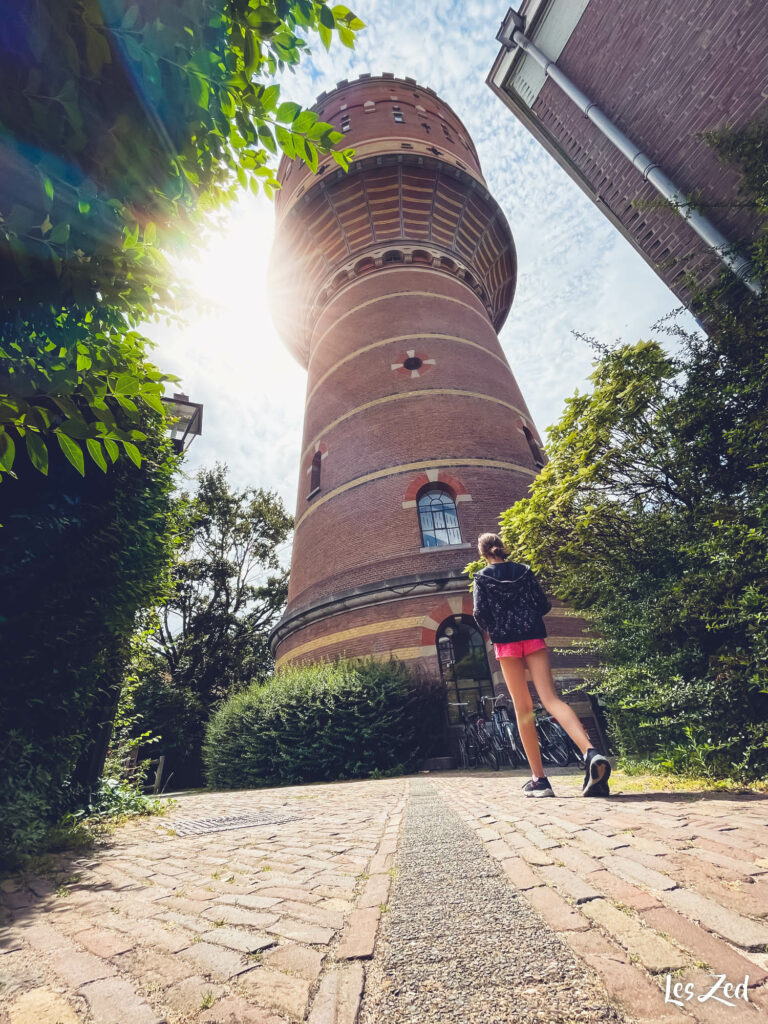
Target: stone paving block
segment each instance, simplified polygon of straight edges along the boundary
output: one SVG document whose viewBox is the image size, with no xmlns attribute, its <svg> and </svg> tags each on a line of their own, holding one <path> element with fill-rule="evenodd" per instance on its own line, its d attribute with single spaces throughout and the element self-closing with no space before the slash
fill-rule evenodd
<svg viewBox="0 0 768 1024">
<path fill-rule="evenodd" d="M 762 921 L 755 921 L 728 909 L 713 901 L 692 891 L 681 889 L 665 892 L 661 897 L 664 903 L 719 935 L 738 947 L 748 950 L 762 950 L 768 943 L 768 924 Z"/>
<path fill-rule="evenodd" d="M 583 876 L 604 869 L 602 862 L 568 845 L 563 844 L 553 855 L 554 859 L 573 871 Z"/>
<path fill-rule="evenodd" d="M 52 953 L 51 958 L 51 964 L 54 971 L 63 982 L 72 987 L 78 987 L 84 984 L 111 977 L 115 975 L 115 969 L 110 963 L 88 953 L 84 952 L 73 952 L 68 950 Z"/>
<path fill-rule="evenodd" d="M 262 928 L 274 923 L 279 919 L 279 914 L 271 912 L 267 913 L 237 906 L 223 905 L 215 905 L 202 910 L 201 918 L 209 922 L 222 922 L 226 924 L 239 925 L 254 928 Z"/>
<path fill-rule="evenodd" d="M 76 942 L 95 955 L 106 959 L 126 952 L 134 947 L 135 943 L 126 939 L 124 935 L 117 934 L 100 929 L 90 929 L 85 931 L 75 933 L 74 937 Z"/>
<path fill-rule="evenodd" d="M 665 1002 L 663 992 L 641 969 L 615 956 L 582 954 L 583 958 L 600 976 L 610 998 L 626 1011 L 628 1018 L 641 1024 L 680 1024 L 685 1019 L 679 1011 Z"/>
<path fill-rule="evenodd" d="M 579 848 L 583 847 L 587 853 L 601 857 L 617 849 L 625 848 L 629 845 L 627 838 L 623 836 L 617 836 L 607 837 L 590 828 L 585 828 L 573 837 L 573 842 Z"/>
<path fill-rule="evenodd" d="M 584 930 L 590 928 L 590 922 L 578 911 L 573 910 L 554 890 L 546 886 L 525 890 L 525 897 L 550 926 L 556 931 Z"/>
<path fill-rule="evenodd" d="M 513 857 L 502 862 L 501 866 L 511 883 L 519 890 L 525 890 L 543 885 L 541 878 L 533 872 L 531 868 L 527 862 L 517 857 Z"/>
<path fill-rule="evenodd" d="M 538 871 L 542 878 L 551 883 L 562 893 L 574 899 L 577 904 L 583 903 L 601 897 L 601 893 L 590 884 L 569 869 L 557 866 L 540 866 Z"/>
<path fill-rule="evenodd" d="M 526 839 L 537 848 L 541 850 L 553 850 L 560 846 L 559 842 L 549 836 L 540 829 L 534 826 L 524 826 L 524 823 L 518 823 L 518 827 L 524 834 Z"/>
<path fill-rule="evenodd" d="M 651 893 L 632 884 L 619 877 L 608 870 L 603 869 L 597 872 L 593 872 L 589 877 L 589 881 L 593 884 L 603 893 L 611 898 L 614 902 L 621 903 L 636 910 L 643 910 L 662 906 L 658 899 Z"/>
<path fill-rule="evenodd" d="M 199 916 L 196 917 L 188 914 L 183 914 L 173 911 L 163 911 L 153 915 L 151 920 L 176 925 L 190 932 L 194 935 L 209 929 L 210 921 Z"/>
<path fill-rule="evenodd" d="M 492 841 L 485 843 L 485 850 L 495 859 L 501 861 L 511 857 L 515 856 L 515 851 L 504 839 L 496 838 Z"/>
<path fill-rule="evenodd" d="M 307 1024 L 355 1024 L 361 999 L 364 981 L 364 971 L 361 964 L 355 963 L 328 972 L 323 978 L 318 991 L 314 999 Z"/>
<path fill-rule="evenodd" d="M 311 988 L 311 981 L 302 977 L 285 973 L 265 966 L 258 966 L 242 978 L 240 983 L 249 997 L 254 998 L 259 1004 L 277 1011 L 295 1020 L 304 1020 Z"/>
<path fill-rule="evenodd" d="M 319 976 L 324 958 L 324 954 L 318 950 L 294 943 L 286 943 L 263 952 L 262 961 L 264 965 L 271 968 L 288 972 L 313 981 Z"/>
<path fill-rule="evenodd" d="M 546 852 L 533 847 L 522 848 L 518 851 L 520 856 L 531 865 L 552 865 L 554 862 L 551 856 Z"/>
<path fill-rule="evenodd" d="M 92 982 L 80 988 L 80 994 L 84 996 L 95 1019 L 101 1024 L 164 1024 L 163 1020 L 137 992 L 129 982 L 119 978 L 109 978 Z"/>
<path fill-rule="evenodd" d="M 174 953 L 188 946 L 193 939 L 193 935 L 185 932 L 168 930 L 155 921 L 141 921 L 121 915 L 113 915 L 110 919 L 111 927 L 132 937 L 138 945 L 155 948 L 165 952 Z"/>
<path fill-rule="evenodd" d="M 281 901 L 279 897 L 252 894 L 227 894 L 215 897 L 214 905 L 230 905 L 258 911 L 269 910 Z"/>
<path fill-rule="evenodd" d="M 765 869 L 753 861 L 746 859 L 745 855 L 748 851 L 723 846 L 710 840 L 696 838 L 694 848 L 703 853 L 708 853 L 712 855 L 711 859 L 716 863 L 720 863 L 750 875 L 760 875 L 765 873 Z"/>
<path fill-rule="evenodd" d="M 582 911 L 587 917 L 602 927 L 634 956 L 638 959 L 645 968 L 652 973 L 677 970 L 689 964 L 687 958 L 670 943 L 650 929 L 642 926 L 635 917 L 623 912 L 604 899 L 600 899 L 583 904 Z"/>
<path fill-rule="evenodd" d="M 664 932 L 676 943 L 689 951 L 698 960 L 706 962 L 711 969 L 735 979 L 748 975 L 750 987 L 758 986 L 768 979 L 768 970 L 759 967 L 754 962 L 743 957 L 724 941 L 678 913 L 666 907 L 659 907 L 643 911 L 640 916 L 658 932 Z"/>
<path fill-rule="evenodd" d="M 202 941 L 218 945 L 244 953 L 258 952 L 275 944 L 277 940 L 272 936 L 245 928 L 221 927 L 202 933 L 200 937 Z"/>
<path fill-rule="evenodd" d="M 358 902 L 358 906 L 363 908 L 370 907 L 377 907 L 387 902 L 391 883 L 391 876 L 388 874 L 379 874 L 377 875 L 371 875 L 367 881 L 364 889 Z M 337 927 L 343 926 L 343 917 L 341 922 Z"/>
<path fill-rule="evenodd" d="M 162 995 L 162 1003 L 168 1006 L 174 1011 L 187 1017 L 192 1014 L 201 1010 L 204 1002 L 212 1002 L 219 998 L 225 993 L 225 989 L 209 981 L 198 975 L 194 975 L 180 981 L 166 989 Z"/>
<path fill-rule="evenodd" d="M 15 927 L 15 932 L 22 941 L 30 945 L 33 949 L 44 952 L 49 952 L 58 950 L 75 952 L 77 949 L 69 938 L 63 935 L 54 928 L 44 922 L 40 923 L 28 920 L 20 921 Z"/>
<path fill-rule="evenodd" d="M 328 945 L 334 936 L 334 930 L 309 923 L 291 919 L 287 917 L 268 927 L 267 931 L 291 940 L 313 944 Z"/>
<path fill-rule="evenodd" d="M 344 926 L 344 914 L 322 907 L 318 904 L 309 904 L 285 900 L 274 909 L 285 915 L 304 921 L 337 930 Z"/>
<path fill-rule="evenodd" d="M 348 920 L 343 934 L 341 943 L 336 952 L 337 959 L 341 960 L 358 959 L 368 959 L 373 955 L 377 930 L 381 914 L 380 908 L 367 908 L 353 911 Z"/>
<path fill-rule="evenodd" d="M 321 897 L 299 887 L 275 887 L 270 884 L 264 887 L 259 887 L 257 895 L 261 897 L 271 897 L 281 900 L 290 900 L 313 904 L 318 902 Z M 355 888 L 354 878 L 350 888 Z"/>
<path fill-rule="evenodd" d="M 73 1009 L 70 1003 L 60 994 L 41 987 L 18 994 L 7 1006 L 8 1019 L 11 1024 L 77 1024 L 80 1019 Z"/>
<path fill-rule="evenodd" d="M 622 856 L 606 855 L 603 859 L 603 864 L 606 870 L 615 872 L 618 876 L 638 885 L 657 891 L 661 891 L 674 889 L 677 884 L 675 880 L 657 870 L 649 868 L 631 859 Z"/>
<path fill-rule="evenodd" d="M 192 964 L 198 969 L 215 980 L 224 982 L 249 970 L 253 967 L 253 963 L 247 961 L 242 954 L 222 946 L 201 941 L 179 952 L 176 956 Z"/>
</svg>

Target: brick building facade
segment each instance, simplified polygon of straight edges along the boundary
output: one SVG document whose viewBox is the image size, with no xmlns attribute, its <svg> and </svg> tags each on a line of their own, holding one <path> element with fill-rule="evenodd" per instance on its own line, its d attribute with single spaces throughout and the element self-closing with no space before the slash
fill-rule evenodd
<svg viewBox="0 0 768 1024">
<path fill-rule="evenodd" d="M 753 210 L 729 206 L 738 199 L 739 173 L 724 166 L 700 133 L 768 118 L 768 5 L 761 0 L 645 0 L 524 0 L 520 7 L 525 35 L 678 186 L 683 195 L 699 197 L 705 215 L 730 242 L 743 249 L 753 238 L 758 225 Z M 682 279 L 689 272 L 703 283 L 710 281 L 722 264 L 674 209 L 647 206 L 659 203 L 659 194 L 531 57 L 517 48 L 500 51 L 488 77 L 489 86 L 680 298 L 688 298 Z"/>
<path fill-rule="evenodd" d="M 314 110 L 344 131 L 357 156 L 348 174 L 327 157 L 315 176 L 299 162 L 282 162 L 271 282 L 279 331 L 308 374 L 295 533 L 287 609 L 272 638 L 277 667 L 339 655 L 396 656 L 434 677 L 444 676 L 453 700 L 492 691 L 501 673 L 471 619 L 472 601 L 461 569 L 474 558 L 477 535 L 496 528 L 500 512 L 525 495 L 543 460 L 541 441 L 497 337 L 513 299 L 516 269 L 514 244 L 507 220 L 485 186 L 475 149 L 460 119 L 432 92 L 409 79 L 363 76 L 319 97 Z M 560 605 L 549 615 L 549 632 L 564 649 L 578 633 L 579 623 Z M 555 675 L 574 677 L 579 659 L 555 654 Z"/>
</svg>

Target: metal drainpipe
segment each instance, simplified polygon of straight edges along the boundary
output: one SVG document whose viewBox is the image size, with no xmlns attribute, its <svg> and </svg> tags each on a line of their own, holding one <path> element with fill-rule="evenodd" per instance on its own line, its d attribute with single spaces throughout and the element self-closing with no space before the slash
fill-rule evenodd
<svg viewBox="0 0 768 1024">
<path fill-rule="evenodd" d="M 518 46 L 541 66 L 546 76 L 552 79 L 597 127 L 600 132 L 632 162 L 663 197 L 667 199 L 728 268 L 756 295 L 762 295 L 761 284 L 756 280 L 751 262 L 736 251 L 734 247 L 709 219 L 691 207 L 675 183 L 634 143 L 563 73 L 554 61 L 549 60 L 524 33 L 519 26 L 509 30 L 521 17 L 511 9 L 496 38 L 509 50 L 514 45 Z"/>
</svg>

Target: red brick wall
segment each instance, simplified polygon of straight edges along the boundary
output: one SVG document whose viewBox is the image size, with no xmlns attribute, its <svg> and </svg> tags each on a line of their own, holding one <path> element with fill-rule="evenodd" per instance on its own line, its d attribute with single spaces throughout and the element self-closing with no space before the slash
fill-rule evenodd
<svg viewBox="0 0 768 1024">
<path fill-rule="evenodd" d="M 762 0 L 725 4 L 720 0 L 657 0 L 652 4 L 639 4 L 633 0 L 591 0 L 557 62 L 565 73 L 688 194 L 699 191 L 710 207 L 704 212 L 731 241 L 741 243 L 751 238 L 756 226 L 754 211 L 726 209 L 721 205 L 735 198 L 739 176 L 721 165 L 711 148 L 696 135 L 728 125 L 738 126 L 758 116 L 768 116 L 768 5 Z M 588 181 L 600 200 L 619 220 L 670 287 L 685 298 L 680 279 L 685 271 L 694 271 L 704 279 L 721 265 L 706 252 L 706 246 L 673 210 L 642 209 L 632 203 L 660 198 L 632 165 L 607 141 L 558 87 L 548 80 L 533 107 L 540 125 Z"/>
</svg>

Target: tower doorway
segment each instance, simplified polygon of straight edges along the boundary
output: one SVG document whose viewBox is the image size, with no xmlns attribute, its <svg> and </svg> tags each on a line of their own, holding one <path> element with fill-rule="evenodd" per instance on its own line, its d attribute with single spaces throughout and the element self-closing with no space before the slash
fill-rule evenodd
<svg viewBox="0 0 768 1024">
<path fill-rule="evenodd" d="M 441 677 L 446 688 L 448 720 L 450 726 L 461 724 L 460 709 L 451 705 L 458 702 L 466 702 L 470 705 L 465 711 L 476 711 L 482 704 L 482 696 L 494 696 L 494 688 L 482 633 L 477 628 L 470 615 L 455 615 L 443 621 L 437 631 L 436 641 Z"/>
</svg>

